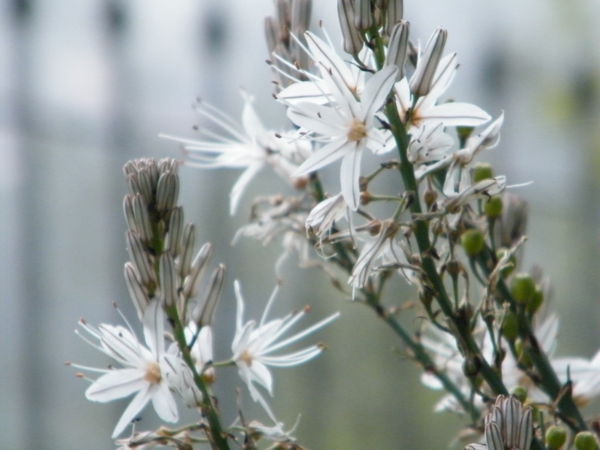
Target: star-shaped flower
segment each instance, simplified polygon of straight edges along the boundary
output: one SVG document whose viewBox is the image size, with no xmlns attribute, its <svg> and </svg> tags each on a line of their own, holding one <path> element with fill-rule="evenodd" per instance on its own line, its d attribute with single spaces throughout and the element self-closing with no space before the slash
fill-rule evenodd
<svg viewBox="0 0 600 450">
<path fill-rule="evenodd" d="M 88 400 L 104 403 L 136 394 L 122 415 L 114 430 L 112 438 L 116 438 L 144 407 L 150 400 L 159 417 L 168 422 L 176 422 L 178 418 L 176 403 L 165 375 L 169 369 L 165 359 L 164 326 L 164 313 L 156 299 L 148 305 L 143 316 L 143 327 L 146 346 L 142 345 L 132 331 L 123 327 L 102 324 L 95 328 L 80 320 L 80 326 L 92 337 L 92 341 L 82 336 L 86 341 L 119 363 L 123 368 L 95 369 L 72 364 L 77 368 L 102 373 L 85 392 Z"/>
<path fill-rule="evenodd" d="M 247 385 L 253 400 L 261 404 L 273 420 L 277 422 L 267 403 L 255 384 L 262 385 L 272 396 L 273 392 L 273 379 L 268 367 L 292 367 L 303 363 L 319 355 L 323 350 L 323 345 L 319 344 L 310 346 L 304 349 L 284 355 L 272 355 L 277 351 L 292 344 L 328 324 L 338 317 L 338 312 L 312 326 L 290 337 L 282 339 L 283 335 L 307 313 L 308 307 L 298 312 L 293 312 L 280 319 L 267 320 L 267 316 L 278 291 L 277 287 L 268 302 L 260 322 L 250 321 L 244 323 L 243 319 L 244 311 L 244 303 L 239 282 L 236 281 L 234 286 L 237 300 L 237 308 L 236 331 L 232 345 L 233 359 L 238 368 L 238 372 L 241 378 Z"/>
<path fill-rule="evenodd" d="M 314 153 L 294 172 L 294 176 L 304 175 L 322 168 L 341 158 L 341 191 L 345 201 L 354 210 L 358 209 L 360 196 L 359 181 L 361 156 L 365 147 L 376 149 L 385 145 L 385 137 L 379 129 L 375 114 L 383 105 L 386 98 L 394 83 L 397 70 L 396 66 L 389 66 L 374 74 L 366 83 L 360 98 L 349 89 L 341 75 L 337 72 L 322 71 L 323 78 L 336 103 L 328 106 L 307 102 L 301 102 L 289 106 L 287 114 L 291 121 L 311 134 L 319 134 L 328 142 Z"/>
</svg>

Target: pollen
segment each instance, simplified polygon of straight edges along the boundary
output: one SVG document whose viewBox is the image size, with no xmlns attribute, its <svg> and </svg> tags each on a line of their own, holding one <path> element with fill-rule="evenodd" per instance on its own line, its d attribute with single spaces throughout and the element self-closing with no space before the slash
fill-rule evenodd
<svg viewBox="0 0 600 450">
<path fill-rule="evenodd" d="M 253 357 L 251 353 L 246 350 L 244 350 L 241 356 L 241 360 L 249 367 L 253 366 L 252 365 Z"/>
<path fill-rule="evenodd" d="M 359 141 L 364 138 L 367 134 L 367 130 L 363 122 L 359 121 L 358 119 L 354 118 L 347 136 L 349 141 Z"/>
<path fill-rule="evenodd" d="M 144 380 L 149 382 L 151 384 L 159 384 L 162 378 L 161 374 L 160 367 L 156 362 L 150 362 L 146 368 L 146 372 L 144 376 Z"/>
</svg>

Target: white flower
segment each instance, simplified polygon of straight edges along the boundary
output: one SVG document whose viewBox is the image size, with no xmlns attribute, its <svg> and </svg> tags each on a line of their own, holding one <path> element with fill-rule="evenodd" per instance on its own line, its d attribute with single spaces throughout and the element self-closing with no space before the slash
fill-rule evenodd
<svg viewBox="0 0 600 450">
<path fill-rule="evenodd" d="M 203 168 L 240 168 L 246 169 L 234 185 L 230 194 L 230 215 L 235 214 L 242 194 L 250 182 L 266 163 L 270 164 L 278 174 L 292 184 L 291 174 L 310 152 L 310 142 L 296 139 L 284 133 L 280 134 L 266 130 L 252 105 L 252 97 L 242 92 L 245 102 L 242 117 L 242 127 L 218 109 L 204 102 L 198 102 L 195 110 L 221 130 L 221 134 L 205 129 L 199 130 L 206 139 L 200 140 L 191 140 L 165 135 L 161 136 L 183 143 L 189 159 L 188 165 Z"/>
<path fill-rule="evenodd" d="M 573 383 L 573 396 L 578 404 L 583 404 L 600 394 L 600 352 L 591 360 L 579 357 L 553 357 L 558 329 L 558 317 L 553 313 L 543 320 L 534 324 L 534 332 L 542 349 L 548 356 L 551 364 L 561 383 L 565 384 L 569 378 Z M 432 326 L 428 326 L 422 338 L 422 344 L 433 353 L 436 366 L 445 372 L 450 379 L 457 385 L 466 396 L 470 395 L 472 389 L 469 381 L 465 376 L 462 369 L 463 358 L 456 345 L 456 341 L 450 334 L 443 332 Z M 543 391 L 536 387 L 526 374 L 518 368 L 518 364 L 510 352 L 507 352 L 502 364 L 502 374 L 504 384 L 509 392 L 519 385 L 528 389 L 528 398 L 535 402 L 549 402 L 548 396 Z M 476 336 L 484 357 L 489 363 L 493 363 L 493 357 L 494 346 L 484 326 L 480 323 Z M 446 410 L 463 411 L 452 395 L 446 394 L 437 404 L 434 410 L 439 411 Z M 438 390 L 444 388 L 433 374 L 424 373 L 420 379 L 427 387 Z M 481 401 L 476 397 L 476 405 L 482 406 Z"/>
<path fill-rule="evenodd" d="M 304 175 L 324 167 L 341 158 L 342 160 L 340 177 L 342 194 L 347 204 L 354 210 L 358 209 L 360 194 L 359 183 L 361 155 L 365 147 L 375 149 L 385 145 L 385 135 L 378 129 L 375 114 L 382 106 L 395 80 L 397 70 L 396 66 L 388 66 L 375 74 L 367 81 L 359 102 L 342 78 L 337 72 L 322 71 L 322 76 L 336 102 L 336 106 L 326 106 L 308 102 L 302 102 L 289 106 L 287 114 L 291 121 L 302 128 L 323 136 L 329 142 L 314 153 L 294 172 L 294 176 Z"/>
<path fill-rule="evenodd" d="M 340 193 L 322 201 L 313 208 L 306 219 L 306 226 L 307 232 L 312 232 L 321 240 L 329 233 L 335 222 L 344 217 L 350 217 L 348 208 Z"/>
<path fill-rule="evenodd" d="M 233 358 L 238 368 L 238 372 L 241 378 L 247 385 L 253 400 L 261 404 L 275 423 L 277 422 L 264 398 L 255 385 L 261 385 L 273 396 L 273 379 L 268 367 L 289 367 L 301 364 L 315 357 L 322 352 L 324 346 L 317 344 L 286 355 L 273 355 L 273 353 L 288 346 L 330 323 L 339 316 L 338 312 L 312 326 L 288 338 L 281 339 L 283 335 L 305 315 L 307 309 L 291 313 L 280 319 L 267 320 L 267 316 L 278 291 L 277 286 L 266 307 L 261 320 L 258 324 L 254 321 L 243 322 L 244 308 L 244 303 L 239 282 L 234 284 L 237 301 L 236 331 L 232 345 Z"/>
<path fill-rule="evenodd" d="M 415 165 L 419 165 L 426 162 L 437 161 L 443 158 L 445 151 L 453 145 L 454 141 L 451 136 L 444 132 L 444 127 L 441 122 L 434 126 L 426 123 L 419 129 L 415 131 L 408 146 L 407 157 L 410 162 Z"/>
<path fill-rule="evenodd" d="M 410 124 L 411 133 L 426 123 L 432 123 L 436 125 L 441 122 L 444 126 L 477 126 L 486 122 L 491 118 L 488 114 L 476 105 L 460 102 L 451 102 L 440 104 L 436 104 L 439 98 L 448 88 L 456 72 L 458 65 L 456 54 L 451 54 L 441 60 L 435 74 L 430 91 L 425 95 L 415 100 L 409 86 L 409 82 L 406 77 L 395 84 L 394 88 L 401 120 L 406 124 Z"/>
<path fill-rule="evenodd" d="M 381 265 L 390 264 L 402 265 L 406 266 L 407 262 L 402 249 L 396 240 L 396 235 L 399 229 L 398 225 L 391 219 L 387 219 L 378 224 L 379 230 L 376 236 L 370 237 L 364 245 L 355 264 L 348 282 L 354 289 L 363 287 L 367 283 L 370 276 L 374 274 L 377 267 L 377 263 L 381 260 Z"/>
<path fill-rule="evenodd" d="M 176 422 L 178 418 L 176 404 L 165 376 L 168 366 L 165 359 L 164 326 L 164 314 L 158 301 L 151 301 L 144 312 L 143 321 L 144 336 L 147 347 L 141 345 L 133 332 L 121 326 L 101 324 L 97 329 L 80 320 L 80 326 L 99 343 L 93 342 L 84 337 L 86 341 L 121 364 L 123 368 L 93 369 L 77 365 L 73 367 L 103 373 L 86 391 L 86 396 L 90 401 L 107 402 L 136 394 L 114 428 L 113 438 L 117 437 L 150 400 L 159 417 L 168 422 Z"/>
</svg>

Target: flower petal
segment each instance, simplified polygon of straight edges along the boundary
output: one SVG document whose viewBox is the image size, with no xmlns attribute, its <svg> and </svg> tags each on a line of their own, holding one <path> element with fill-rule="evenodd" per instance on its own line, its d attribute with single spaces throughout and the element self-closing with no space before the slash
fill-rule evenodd
<svg viewBox="0 0 600 450">
<path fill-rule="evenodd" d="M 299 176 L 313 172 L 341 158 L 349 152 L 353 151 L 356 146 L 356 142 L 349 142 L 345 136 L 340 138 L 335 139 L 312 154 L 293 174 L 293 176 Z"/>
<path fill-rule="evenodd" d="M 476 105 L 459 102 L 451 102 L 435 106 L 419 114 L 419 119 L 422 121 L 434 120 L 442 123 L 446 126 L 478 126 L 492 119 L 487 113 Z"/>
<path fill-rule="evenodd" d="M 395 65 L 391 66 L 387 66 L 373 75 L 366 83 L 361 99 L 361 103 L 363 107 L 363 116 L 358 118 L 361 120 L 372 121 L 374 115 L 382 106 L 387 96 L 394 85 L 398 69 Z"/>
<path fill-rule="evenodd" d="M 342 160 L 340 176 L 341 182 L 341 192 L 346 202 L 351 209 L 355 211 L 357 210 L 360 203 L 360 190 L 359 185 L 360 169 L 360 165 L 362 153 L 362 149 L 359 144 L 355 149 L 345 154 Z"/>
<path fill-rule="evenodd" d="M 158 416 L 165 421 L 172 423 L 178 421 L 178 414 L 175 400 L 169 389 L 169 387 L 166 381 L 163 381 L 157 385 L 154 385 L 152 389 L 152 400 L 153 406 Z"/>
<path fill-rule="evenodd" d="M 149 384 L 143 378 L 145 371 L 138 369 L 120 369 L 111 371 L 95 380 L 92 384 L 86 391 L 85 395 L 88 400 L 103 403 L 117 399 L 126 397 L 136 392 L 144 389 Z"/>
<path fill-rule="evenodd" d="M 128 424 L 132 422 L 135 417 L 142 409 L 147 403 L 150 399 L 150 386 L 148 383 L 144 389 L 139 391 L 138 393 L 132 400 L 126 409 L 123 413 L 113 432 L 112 439 L 116 438 L 125 428 Z"/>
</svg>

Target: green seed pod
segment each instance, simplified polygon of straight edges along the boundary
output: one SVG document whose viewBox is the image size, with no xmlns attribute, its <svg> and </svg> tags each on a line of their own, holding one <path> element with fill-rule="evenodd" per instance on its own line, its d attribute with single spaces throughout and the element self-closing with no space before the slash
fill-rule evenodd
<svg viewBox="0 0 600 450">
<path fill-rule="evenodd" d="M 565 429 L 561 426 L 553 425 L 546 430 L 545 439 L 548 450 L 559 450 L 563 446 L 565 442 L 567 437 L 567 433 Z"/>
<path fill-rule="evenodd" d="M 536 290 L 536 285 L 534 280 L 532 276 L 527 273 L 522 272 L 515 275 L 511 287 L 511 293 L 515 301 L 522 304 L 528 304 L 534 295 Z"/>
<path fill-rule="evenodd" d="M 494 196 L 489 199 L 485 205 L 484 210 L 487 217 L 491 219 L 495 219 L 499 217 L 502 213 L 503 206 L 501 196 Z"/>
<path fill-rule="evenodd" d="M 536 288 L 534 294 L 527 305 L 527 312 L 532 313 L 536 312 L 540 307 L 543 303 L 544 299 L 544 294 L 542 290 L 539 286 L 536 286 Z"/>
<path fill-rule="evenodd" d="M 515 396 L 522 404 L 526 401 L 528 393 L 526 388 L 525 390 L 525 388 L 521 386 L 516 386 L 518 387 L 513 388 L 511 392 L 511 395 Z"/>
<path fill-rule="evenodd" d="M 488 179 L 493 179 L 493 171 L 491 165 L 486 163 L 477 163 L 472 170 L 472 174 L 473 184 L 483 180 Z"/>
<path fill-rule="evenodd" d="M 504 319 L 502 327 L 502 333 L 505 338 L 509 341 L 514 341 L 518 336 L 518 320 L 516 315 L 512 312 L 508 311 Z"/>
<path fill-rule="evenodd" d="M 483 234 L 480 230 L 476 229 L 469 229 L 464 232 L 461 237 L 461 243 L 465 251 L 468 256 L 475 256 L 481 252 L 484 248 L 485 242 Z"/>
<path fill-rule="evenodd" d="M 585 431 L 577 434 L 574 441 L 575 447 L 578 450 L 597 450 L 598 446 L 597 442 L 594 436 L 591 432 Z"/>
</svg>

